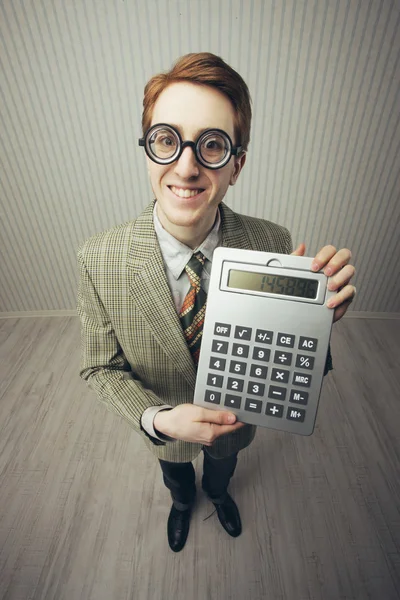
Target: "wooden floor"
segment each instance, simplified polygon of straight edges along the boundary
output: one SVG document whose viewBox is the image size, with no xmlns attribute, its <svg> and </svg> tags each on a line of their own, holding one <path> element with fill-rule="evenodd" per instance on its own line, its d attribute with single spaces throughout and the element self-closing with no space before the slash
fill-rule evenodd
<svg viewBox="0 0 400 600">
<path fill-rule="evenodd" d="M 177 555 L 168 550 L 165 526 L 170 508 L 169 492 L 163 486 L 157 462 L 129 426 L 105 409 L 78 376 L 79 352 L 79 324 L 77 318 L 50 318 L 0 319 L 0 598 L 6 600 L 311 600 L 394 600 L 400 597 L 400 321 L 345 319 L 334 326 L 332 342 L 335 370 L 325 380 L 315 433 L 308 438 L 259 428 L 254 444 L 240 454 L 237 470 L 230 489 L 241 511 L 244 533 L 237 539 L 229 538 L 214 515 L 204 522 L 214 507 L 199 493 L 186 548 Z M 195 464 L 198 477 L 202 474 L 200 457 Z"/>
</svg>

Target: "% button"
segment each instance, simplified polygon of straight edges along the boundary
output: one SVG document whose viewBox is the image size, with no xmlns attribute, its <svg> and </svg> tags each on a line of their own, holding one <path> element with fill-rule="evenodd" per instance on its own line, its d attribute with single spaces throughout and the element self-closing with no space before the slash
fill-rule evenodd
<svg viewBox="0 0 400 600">
<path fill-rule="evenodd" d="M 297 355 L 296 360 L 296 367 L 298 367 L 304 369 L 312 370 L 314 366 L 314 357 L 311 357 L 303 355 Z"/>
</svg>

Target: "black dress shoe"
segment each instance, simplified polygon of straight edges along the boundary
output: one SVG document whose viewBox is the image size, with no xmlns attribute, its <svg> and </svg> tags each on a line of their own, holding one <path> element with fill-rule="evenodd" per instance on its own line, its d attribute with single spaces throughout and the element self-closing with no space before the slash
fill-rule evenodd
<svg viewBox="0 0 400 600">
<path fill-rule="evenodd" d="M 240 515 L 237 506 L 234 501 L 229 494 L 226 494 L 226 498 L 221 502 L 213 502 L 217 510 L 218 517 L 220 522 L 229 535 L 236 537 L 240 535 L 242 530 Z"/>
<path fill-rule="evenodd" d="M 175 552 L 181 551 L 185 544 L 188 536 L 190 522 L 191 510 L 189 509 L 181 511 L 177 509 L 172 504 L 172 506 L 168 520 L 167 528 L 169 547 Z"/>
</svg>

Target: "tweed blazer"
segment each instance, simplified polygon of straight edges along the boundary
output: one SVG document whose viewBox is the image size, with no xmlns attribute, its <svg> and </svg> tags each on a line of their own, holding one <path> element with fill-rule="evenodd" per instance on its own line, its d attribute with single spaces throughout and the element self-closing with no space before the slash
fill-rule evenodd
<svg viewBox="0 0 400 600">
<path fill-rule="evenodd" d="M 138 218 L 92 237 L 81 245 L 78 251 L 79 278 L 78 297 L 78 312 L 81 322 L 81 365 L 80 374 L 108 408 L 123 417 L 143 438 L 146 444 L 157 457 L 174 462 L 192 461 L 201 452 L 201 444 L 178 441 L 162 443 L 151 438 L 141 427 L 141 416 L 147 407 L 164 404 L 175 405 L 193 402 L 196 371 L 185 340 L 168 284 L 161 252 L 153 225 L 153 201 Z M 221 203 L 221 219 L 222 246 L 285 253 L 293 251 L 291 237 L 287 229 L 269 222 L 236 213 Z M 256 426 L 247 425 L 238 431 L 218 438 L 208 450 L 215 457 L 227 456 L 249 445 L 254 438 Z"/>
</svg>

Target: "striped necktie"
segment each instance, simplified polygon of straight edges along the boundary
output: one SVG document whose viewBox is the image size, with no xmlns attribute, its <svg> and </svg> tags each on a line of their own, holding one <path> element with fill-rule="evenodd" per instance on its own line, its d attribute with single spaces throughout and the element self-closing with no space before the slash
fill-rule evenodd
<svg viewBox="0 0 400 600">
<path fill-rule="evenodd" d="M 204 255 L 200 252 L 194 253 L 185 268 L 190 281 L 190 288 L 185 298 L 179 315 L 185 337 L 195 365 L 197 366 L 199 358 L 205 313 L 207 296 L 204 290 L 200 287 L 201 279 L 201 274 L 205 260 Z"/>
</svg>

